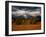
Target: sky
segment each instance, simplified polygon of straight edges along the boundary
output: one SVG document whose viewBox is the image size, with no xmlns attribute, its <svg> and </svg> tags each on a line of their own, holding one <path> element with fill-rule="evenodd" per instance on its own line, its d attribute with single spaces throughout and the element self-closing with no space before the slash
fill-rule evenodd
<svg viewBox="0 0 46 37">
<path fill-rule="evenodd" d="M 37 11 L 35 10 L 40 9 L 40 7 L 34 7 L 30 6 L 32 7 L 20 6 L 12 6 L 12 11 L 23 10 L 23 8 L 26 12 L 28 10 L 33 11 Z"/>
<path fill-rule="evenodd" d="M 26 19 L 28 15 L 28 17 L 31 16 L 37 16 L 41 15 L 40 11 L 41 13 L 41 8 L 39 7 L 32 7 L 20 6 L 12 6 L 12 15 L 14 15 L 14 17 L 19 16 L 24 16 Z"/>
</svg>

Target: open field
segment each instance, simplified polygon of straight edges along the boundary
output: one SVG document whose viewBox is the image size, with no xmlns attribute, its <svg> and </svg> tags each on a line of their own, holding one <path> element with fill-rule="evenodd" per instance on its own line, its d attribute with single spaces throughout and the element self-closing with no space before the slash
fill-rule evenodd
<svg viewBox="0 0 46 37">
<path fill-rule="evenodd" d="M 12 31 L 16 31 L 27 30 L 37 30 L 41 29 L 41 22 L 37 22 L 34 24 L 27 24 L 29 23 L 26 24 L 16 25 L 16 22 L 13 22 L 12 27 Z M 27 22 L 30 20 L 26 21 Z"/>
</svg>

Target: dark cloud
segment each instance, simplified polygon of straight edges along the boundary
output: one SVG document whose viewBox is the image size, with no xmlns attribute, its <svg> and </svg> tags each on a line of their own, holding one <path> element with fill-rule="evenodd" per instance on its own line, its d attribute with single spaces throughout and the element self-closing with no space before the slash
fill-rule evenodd
<svg viewBox="0 0 46 37">
<path fill-rule="evenodd" d="M 40 11 L 42 9 L 39 7 L 34 7 L 30 6 L 32 7 L 22 6 L 12 6 L 12 11 L 14 14 L 13 13 L 12 17 L 17 18 L 25 18 L 25 16 L 16 16 L 15 13 L 16 11 L 20 10 L 31 11 L 29 13 L 33 11 Z M 27 18 L 31 18 L 33 16 L 27 15 L 26 16 Z"/>
<path fill-rule="evenodd" d="M 38 9 L 40 10 L 40 7 L 33 7 L 21 6 L 12 6 L 12 11 L 23 10 L 23 8 L 26 12 L 26 10 L 35 11 Z"/>
</svg>

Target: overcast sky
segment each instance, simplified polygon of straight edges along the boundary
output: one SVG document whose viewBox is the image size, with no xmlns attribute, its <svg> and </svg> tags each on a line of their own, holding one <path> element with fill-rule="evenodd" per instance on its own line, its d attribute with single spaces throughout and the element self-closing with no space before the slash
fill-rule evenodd
<svg viewBox="0 0 46 37">
<path fill-rule="evenodd" d="M 20 6 L 12 6 L 12 11 L 23 10 L 27 11 L 28 10 L 33 11 L 37 11 L 38 8 L 40 11 L 40 7 L 32 7 Z"/>
<path fill-rule="evenodd" d="M 31 7 L 19 6 L 12 6 L 12 15 L 17 16 L 22 16 L 27 17 L 27 15 L 32 16 L 36 16 L 41 15 L 40 12 L 40 7 Z"/>
</svg>

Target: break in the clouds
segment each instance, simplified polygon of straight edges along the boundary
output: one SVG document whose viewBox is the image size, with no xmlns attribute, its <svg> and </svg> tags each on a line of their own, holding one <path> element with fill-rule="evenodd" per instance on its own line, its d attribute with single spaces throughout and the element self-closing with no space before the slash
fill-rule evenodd
<svg viewBox="0 0 46 37">
<path fill-rule="evenodd" d="M 39 7 L 27 7 L 23 6 L 25 7 L 21 6 L 12 6 L 12 15 L 17 16 L 25 16 L 23 17 L 27 18 L 27 16 L 37 16 L 41 15 L 40 10 L 41 12 L 41 8 Z"/>
</svg>

